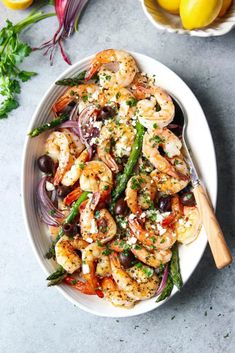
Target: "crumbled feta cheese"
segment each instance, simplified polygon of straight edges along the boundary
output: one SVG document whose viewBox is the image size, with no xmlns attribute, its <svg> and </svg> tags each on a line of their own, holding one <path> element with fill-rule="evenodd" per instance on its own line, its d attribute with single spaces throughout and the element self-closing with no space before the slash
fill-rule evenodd
<svg viewBox="0 0 235 353">
<path fill-rule="evenodd" d="M 90 271 L 88 264 L 83 264 L 82 267 L 83 274 L 87 274 L 91 272 Z"/>
<path fill-rule="evenodd" d="M 49 191 L 53 191 L 55 188 L 53 184 L 47 181 L 46 182 L 46 190 Z"/>
<path fill-rule="evenodd" d="M 132 237 L 127 240 L 127 244 L 132 245 L 136 243 L 137 241 L 138 240 L 134 237 Z"/>
<path fill-rule="evenodd" d="M 180 155 L 180 150 L 182 146 L 181 142 L 179 141 L 176 141 L 172 142 L 167 142 L 165 145 L 165 151 L 169 158 L 171 158 L 175 156 Z"/>
<path fill-rule="evenodd" d="M 90 144 L 90 145 L 99 144 L 100 141 L 98 137 L 93 137 L 92 139 L 91 137 Z"/>
<path fill-rule="evenodd" d="M 93 241 L 93 239 L 91 238 L 86 238 L 86 240 L 88 243 L 92 243 Z"/>
<path fill-rule="evenodd" d="M 95 219 L 92 219 L 90 225 L 91 225 L 90 232 L 92 234 L 94 234 L 98 232 L 98 230 Z"/>
<path fill-rule="evenodd" d="M 101 129 L 102 123 L 102 121 L 96 121 L 93 123 L 93 127 L 95 127 L 99 129 Z"/>
<path fill-rule="evenodd" d="M 192 226 L 192 223 L 189 221 L 188 220 L 185 224 L 185 227 L 188 228 Z"/>
<path fill-rule="evenodd" d="M 157 224 L 157 228 L 159 232 L 159 234 L 160 236 L 164 234 L 165 234 L 166 230 L 167 229 L 163 228 L 160 224 Z"/>
<path fill-rule="evenodd" d="M 130 214 L 129 219 L 132 220 L 136 217 L 135 214 Z"/>
</svg>

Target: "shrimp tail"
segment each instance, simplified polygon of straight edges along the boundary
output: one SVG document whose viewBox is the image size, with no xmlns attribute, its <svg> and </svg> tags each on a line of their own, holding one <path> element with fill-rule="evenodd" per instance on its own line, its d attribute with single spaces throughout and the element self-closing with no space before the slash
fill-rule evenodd
<svg viewBox="0 0 235 353">
<path fill-rule="evenodd" d="M 91 286 L 89 282 L 83 282 L 74 278 L 70 276 L 66 276 L 64 280 L 65 283 L 71 286 L 79 291 L 84 294 L 91 295 L 95 295 L 96 293 L 92 286 Z"/>
<path fill-rule="evenodd" d="M 98 70 L 100 65 L 97 63 L 93 63 L 88 70 L 85 77 L 85 82 L 87 82 L 92 79 L 92 78 Z"/>
<path fill-rule="evenodd" d="M 109 153 L 106 157 L 106 163 L 111 170 L 115 173 L 117 173 L 119 170 L 118 166 L 114 159 L 113 158 Z"/>
</svg>

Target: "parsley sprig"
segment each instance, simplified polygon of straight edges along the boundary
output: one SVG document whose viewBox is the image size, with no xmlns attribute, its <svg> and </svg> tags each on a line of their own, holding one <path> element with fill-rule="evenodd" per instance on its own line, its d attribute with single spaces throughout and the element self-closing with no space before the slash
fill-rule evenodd
<svg viewBox="0 0 235 353">
<path fill-rule="evenodd" d="M 19 105 L 17 98 L 17 94 L 21 92 L 20 82 L 26 82 L 32 77 L 36 75 L 36 72 L 20 70 L 19 65 L 32 51 L 31 47 L 20 39 L 19 35 L 22 30 L 34 23 L 55 15 L 54 13 L 44 13 L 35 9 L 23 20 L 15 25 L 10 21 L 6 19 L 6 25 L 0 31 L 0 94 L 3 98 L 0 107 L 0 119 L 7 118 L 9 113 L 14 109 L 16 109 Z"/>
</svg>

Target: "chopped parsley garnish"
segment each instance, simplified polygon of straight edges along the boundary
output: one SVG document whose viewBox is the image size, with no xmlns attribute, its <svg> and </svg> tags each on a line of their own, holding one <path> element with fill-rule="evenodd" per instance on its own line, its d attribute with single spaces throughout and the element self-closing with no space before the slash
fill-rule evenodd
<svg viewBox="0 0 235 353">
<path fill-rule="evenodd" d="M 71 281 L 72 286 L 73 285 L 76 285 L 78 282 L 79 281 L 75 279 Z"/>
<path fill-rule="evenodd" d="M 144 184 L 145 180 L 143 178 L 139 177 L 133 177 L 131 183 L 131 189 L 135 190 L 140 188 L 143 182 Z"/>
<path fill-rule="evenodd" d="M 153 275 L 154 271 L 153 269 L 149 267 L 143 266 L 143 272 L 148 276 L 146 277 L 151 277 Z"/>
<path fill-rule="evenodd" d="M 142 246 L 138 244 L 137 243 L 134 247 L 135 250 L 139 250 L 142 249 Z"/>
<path fill-rule="evenodd" d="M 112 249 L 111 251 L 109 244 L 106 244 L 106 248 L 102 253 L 102 254 L 107 256 L 111 254 L 112 253 Z"/>
<path fill-rule="evenodd" d="M 126 101 L 126 103 L 129 107 L 133 107 L 137 105 L 138 100 L 134 98 L 130 98 L 130 99 Z"/>
<path fill-rule="evenodd" d="M 152 139 L 151 137 L 149 141 L 152 142 L 154 142 L 153 148 L 155 145 L 155 144 L 159 144 L 163 142 L 164 142 L 164 138 L 163 140 L 160 136 L 156 135 L 157 136 L 153 136 Z"/>
<path fill-rule="evenodd" d="M 95 218 L 99 218 L 100 216 L 100 212 L 101 211 L 97 210 L 95 212 Z"/>
<path fill-rule="evenodd" d="M 50 210 L 47 212 L 51 215 L 53 215 L 57 212 L 54 210 Z"/>
<path fill-rule="evenodd" d="M 98 239 L 97 241 L 97 245 L 100 247 L 104 246 L 103 245 Z"/>
<path fill-rule="evenodd" d="M 136 267 L 140 269 L 144 268 L 143 267 L 143 264 L 139 262 L 135 264 Z"/>
<path fill-rule="evenodd" d="M 82 98 L 83 102 L 87 102 L 88 100 L 88 95 L 84 95 L 80 98 Z"/>
<path fill-rule="evenodd" d="M 85 166 L 85 164 L 84 163 L 80 163 L 79 166 L 79 168 L 83 170 Z"/>
</svg>

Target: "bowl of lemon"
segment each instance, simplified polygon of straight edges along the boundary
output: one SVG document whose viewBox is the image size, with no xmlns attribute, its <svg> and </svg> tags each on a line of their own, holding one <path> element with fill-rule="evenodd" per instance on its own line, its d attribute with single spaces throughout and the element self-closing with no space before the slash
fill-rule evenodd
<svg viewBox="0 0 235 353">
<path fill-rule="evenodd" d="M 229 32 L 235 25 L 235 2 L 232 0 L 141 0 L 144 11 L 146 15 L 156 28 L 173 33 L 186 34 L 202 37 L 217 36 L 223 35 Z"/>
</svg>

